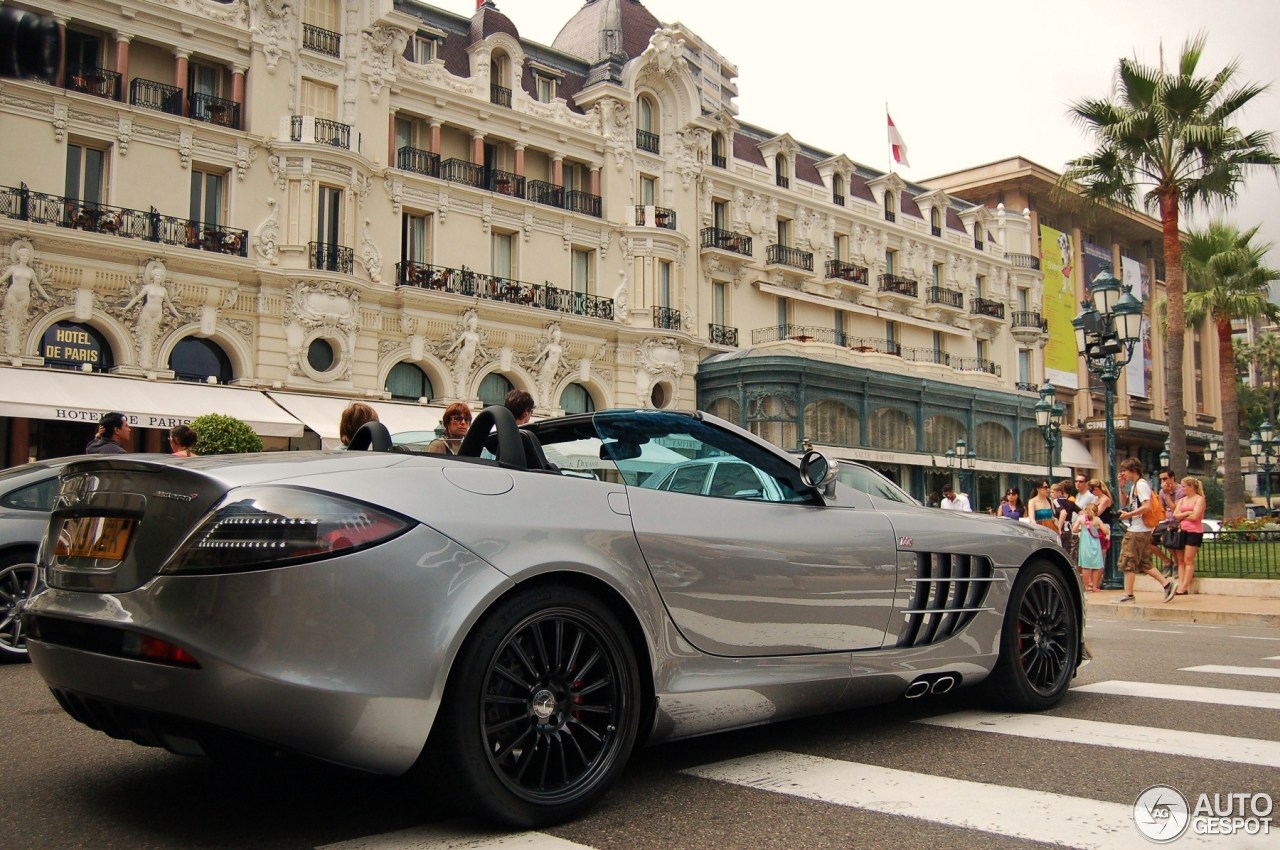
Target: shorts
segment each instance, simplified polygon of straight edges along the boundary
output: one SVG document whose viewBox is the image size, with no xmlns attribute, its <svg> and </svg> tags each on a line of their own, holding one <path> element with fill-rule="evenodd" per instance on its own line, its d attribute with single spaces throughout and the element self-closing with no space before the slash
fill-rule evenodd
<svg viewBox="0 0 1280 850">
<path fill-rule="evenodd" d="M 1118 568 L 1123 572 L 1141 573 L 1151 568 L 1149 549 L 1152 537 L 1151 531 L 1137 532 L 1129 531 L 1123 536 L 1118 561 Z"/>
<path fill-rule="evenodd" d="M 1203 532 L 1185 532 L 1185 547 L 1201 547 L 1203 542 Z"/>
</svg>

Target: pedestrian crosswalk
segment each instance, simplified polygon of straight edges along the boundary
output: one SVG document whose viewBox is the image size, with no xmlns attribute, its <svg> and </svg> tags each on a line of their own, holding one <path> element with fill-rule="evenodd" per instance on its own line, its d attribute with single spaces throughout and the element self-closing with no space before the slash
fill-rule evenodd
<svg viewBox="0 0 1280 850">
<path fill-rule="evenodd" d="M 797 807 L 822 806 L 825 812 L 849 810 L 933 825 L 932 836 L 945 836 L 948 829 L 977 831 L 1005 839 L 1074 848 L 1148 848 L 1153 845 L 1135 826 L 1135 804 L 975 780 L 781 749 L 684 768 L 680 773 L 704 782 L 787 798 Z M 1280 741 L 1064 716 L 1109 710 L 1083 701 L 1038 715 L 965 710 L 914 720 L 920 726 L 1027 742 L 1017 745 L 1029 753 L 1047 742 L 1060 743 L 1280 770 Z M 1074 694 L 1207 704 L 1267 713 L 1280 709 L 1280 693 L 1218 687 L 1191 682 L 1221 681 L 1220 676 L 1280 677 L 1280 655 L 1258 659 L 1259 666 L 1197 665 L 1177 669 L 1176 676 L 1188 678 L 1181 684 L 1106 679 L 1074 688 Z M 322 850 L 609 850 L 633 844 L 582 844 L 548 832 L 503 833 L 483 824 L 454 823 L 432 825 L 325 846 Z M 1275 848 L 1276 834 L 1211 835 L 1191 827 L 1175 842 L 1179 848 Z M 825 816 L 801 807 L 800 817 Z M 1212 789 L 1185 789 L 1194 807 L 1194 793 Z M 573 824 L 555 831 L 572 837 Z M 949 839 L 935 838 L 931 846 L 944 846 Z M 955 842 L 972 843 L 970 835 Z M 1135 798 L 1144 788 L 1131 788 Z M 1235 788 L 1223 791 L 1270 790 Z M 1257 728 L 1269 728 L 1270 718 Z"/>
</svg>

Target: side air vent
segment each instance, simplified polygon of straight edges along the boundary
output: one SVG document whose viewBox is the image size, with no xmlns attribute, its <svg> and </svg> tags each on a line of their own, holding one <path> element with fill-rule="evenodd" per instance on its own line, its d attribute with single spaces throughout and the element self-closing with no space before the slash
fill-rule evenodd
<svg viewBox="0 0 1280 850">
<path fill-rule="evenodd" d="M 919 552 L 917 556 L 916 576 L 908 580 L 914 585 L 909 607 L 902 612 L 908 621 L 897 642 L 898 647 L 915 647 L 939 643 L 960 632 L 979 611 L 989 610 L 984 605 L 990 585 L 994 579 L 991 561 L 983 556 Z"/>
</svg>

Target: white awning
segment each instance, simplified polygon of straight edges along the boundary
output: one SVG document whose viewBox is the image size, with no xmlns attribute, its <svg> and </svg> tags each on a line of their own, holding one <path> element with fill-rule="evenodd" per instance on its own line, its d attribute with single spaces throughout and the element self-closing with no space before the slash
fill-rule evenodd
<svg viewBox="0 0 1280 850">
<path fill-rule="evenodd" d="M 1068 436 L 1063 436 L 1061 450 L 1061 465 L 1078 469 L 1101 469 L 1100 465 L 1093 457 L 1086 446 L 1079 439 Z"/>
<path fill-rule="evenodd" d="M 268 392 L 270 398 L 320 436 L 324 448 L 340 447 L 339 424 L 342 411 L 355 400 L 368 404 L 376 410 L 380 421 L 393 434 L 414 431 L 434 431 L 443 416 L 444 407 L 388 401 L 331 397 L 296 393 Z"/>
<path fill-rule="evenodd" d="M 182 382 L 161 382 L 119 376 L 44 369 L 20 369 L 0 367 L 0 416 L 6 416 L 94 424 L 107 412 L 119 412 L 128 416 L 131 426 L 168 429 L 208 413 L 220 413 L 242 419 L 260 436 L 285 437 L 302 436 L 303 425 L 258 390 Z"/>
</svg>

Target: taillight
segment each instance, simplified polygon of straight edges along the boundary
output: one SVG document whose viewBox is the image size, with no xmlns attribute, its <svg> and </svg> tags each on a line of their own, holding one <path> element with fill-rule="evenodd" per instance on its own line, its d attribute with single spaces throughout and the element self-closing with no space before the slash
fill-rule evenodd
<svg viewBox="0 0 1280 850">
<path fill-rule="evenodd" d="M 206 516 L 162 569 L 161 573 L 234 571 L 279 566 L 347 554 L 391 540 L 412 526 L 412 521 L 360 502 L 313 491 L 287 487 L 253 486 L 230 491 L 216 509 Z"/>
</svg>

